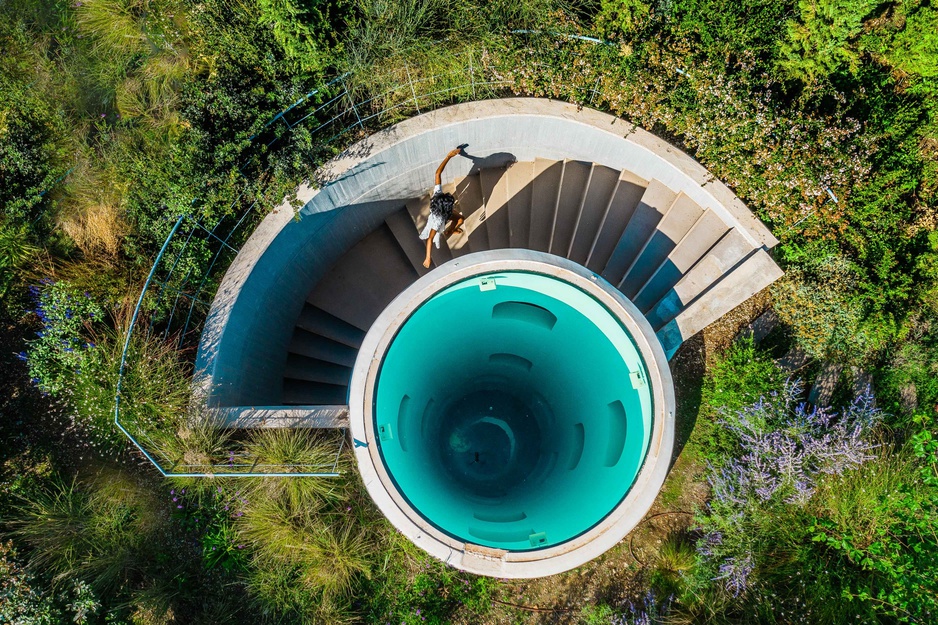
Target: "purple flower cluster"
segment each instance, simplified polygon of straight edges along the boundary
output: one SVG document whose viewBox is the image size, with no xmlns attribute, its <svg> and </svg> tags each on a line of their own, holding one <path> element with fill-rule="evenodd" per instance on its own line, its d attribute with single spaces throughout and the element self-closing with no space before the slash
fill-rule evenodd
<svg viewBox="0 0 938 625">
<path fill-rule="evenodd" d="M 611 619 L 610 625 L 652 625 L 663 622 L 664 618 L 667 614 L 673 597 L 669 597 L 660 603 L 653 589 L 649 589 L 639 602 L 628 602 L 624 613 Z"/>
<path fill-rule="evenodd" d="M 742 453 L 718 469 L 711 468 L 708 478 L 715 500 L 725 504 L 744 506 L 751 501 L 767 502 L 781 495 L 787 503 L 804 503 L 811 497 L 816 487 L 816 479 L 823 474 L 840 474 L 845 470 L 855 468 L 872 458 L 871 451 L 877 446 L 868 440 L 868 434 L 881 417 L 868 388 L 841 414 L 797 401 L 802 392 L 801 382 L 788 382 L 782 394 L 774 398 L 762 398 L 757 402 L 722 420 L 722 424 L 736 435 Z"/>
<path fill-rule="evenodd" d="M 698 554 L 706 560 L 720 563 L 716 579 L 723 580 L 727 590 L 737 597 L 749 586 L 754 563 L 746 541 L 748 517 L 764 505 L 802 505 L 810 499 L 816 490 L 818 481 L 823 475 L 839 475 L 870 460 L 877 445 L 870 441 L 870 434 L 881 417 L 869 387 L 840 413 L 800 402 L 803 387 L 800 381 L 788 381 L 781 393 L 775 393 L 724 417 L 721 422 L 738 440 L 739 454 L 720 467 L 709 466 L 707 478 L 712 490 L 707 517 L 703 525 L 704 535 L 697 545 Z"/>
<path fill-rule="evenodd" d="M 743 557 L 728 557 L 719 567 L 719 575 L 713 579 L 722 579 L 726 588 L 735 596 L 739 596 L 748 586 L 749 577 L 753 570 L 751 554 L 747 554 Z"/>
</svg>

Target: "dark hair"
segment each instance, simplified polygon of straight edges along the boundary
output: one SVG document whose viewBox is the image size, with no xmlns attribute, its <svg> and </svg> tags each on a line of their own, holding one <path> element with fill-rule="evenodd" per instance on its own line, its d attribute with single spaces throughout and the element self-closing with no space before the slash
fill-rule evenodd
<svg viewBox="0 0 938 625">
<path fill-rule="evenodd" d="M 441 216 L 444 220 L 449 220 L 453 212 L 455 203 L 455 199 L 453 195 L 449 193 L 440 192 L 433 195 L 430 202 L 430 210 L 431 214 L 437 215 Z"/>
</svg>

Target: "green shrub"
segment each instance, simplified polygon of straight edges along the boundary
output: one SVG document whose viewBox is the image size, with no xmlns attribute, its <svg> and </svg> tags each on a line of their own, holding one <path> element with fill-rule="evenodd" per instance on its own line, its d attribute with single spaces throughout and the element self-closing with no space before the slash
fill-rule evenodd
<svg viewBox="0 0 938 625">
<path fill-rule="evenodd" d="M 704 381 L 701 396 L 701 408 L 696 427 L 698 431 L 694 438 L 702 447 L 701 451 L 710 463 L 716 465 L 722 464 L 735 447 L 737 442 L 731 432 L 720 423 L 720 419 L 732 419 L 734 414 L 743 407 L 777 392 L 782 386 L 785 376 L 769 355 L 759 350 L 754 344 L 750 336 L 734 342 L 730 347 L 710 368 Z"/>
<path fill-rule="evenodd" d="M 35 313 L 42 323 L 42 330 L 38 333 L 38 338 L 29 343 L 28 351 L 21 356 L 27 360 L 32 381 L 43 391 L 55 396 L 60 396 L 67 391 L 96 346 L 90 339 L 92 324 L 103 321 L 104 311 L 91 297 L 89 293 L 81 293 L 65 281 L 54 282 L 48 281 L 38 287 L 30 287 L 35 303 Z"/>
<path fill-rule="evenodd" d="M 878 460 L 848 476 L 829 480 L 815 502 L 818 518 L 811 528 L 814 540 L 830 552 L 846 559 L 853 574 L 845 577 L 845 597 L 872 604 L 876 612 L 893 617 L 902 622 L 929 622 L 938 617 L 938 455 L 938 442 L 927 429 L 914 437 L 911 450 L 895 455 L 884 453 Z"/>
<path fill-rule="evenodd" d="M 112 592 L 136 580 L 145 564 L 143 557 L 157 518 L 153 498 L 125 475 L 118 473 L 105 473 L 88 486 L 52 479 L 40 490 L 23 501 L 10 522 L 13 536 L 30 547 L 29 561 L 31 566 L 48 574 L 58 581 L 74 579 L 88 581 L 96 592 Z"/>
</svg>

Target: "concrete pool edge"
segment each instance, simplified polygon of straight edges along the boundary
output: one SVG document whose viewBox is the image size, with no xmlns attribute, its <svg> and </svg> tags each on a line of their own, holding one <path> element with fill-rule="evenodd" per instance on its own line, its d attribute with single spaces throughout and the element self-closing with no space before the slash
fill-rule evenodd
<svg viewBox="0 0 938 625">
<path fill-rule="evenodd" d="M 349 395 L 350 424 L 358 467 L 370 496 L 395 527 L 424 550 L 453 566 L 477 574 L 508 578 L 527 578 L 551 575 L 574 568 L 596 557 L 616 544 L 639 523 L 653 503 L 668 472 L 674 440 L 674 396 L 672 380 L 663 349 L 651 326 L 632 303 L 593 272 L 563 258 L 527 250 L 514 249 L 482 252 L 454 259 L 420 279 L 398 296 L 377 319 L 364 339 L 353 370 Z M 616 317 L 631 336 L 645 363 L 652 391 L 653 410 L 650 441 L 645 458 L 626 496 L 604 519 L 582 534 L 561 544 L 535 551 L 507 551 L 478 546 L 455 539 L 437 529 L 418 514 L 399 493 L 385 467 L 374 441 L 373 400 L 381 362 L 399 328 L 424 301 L 451 285 L 477 275 L 509 270 L 536 273 L 562 280 L 591 295 Z"/>
</svg>

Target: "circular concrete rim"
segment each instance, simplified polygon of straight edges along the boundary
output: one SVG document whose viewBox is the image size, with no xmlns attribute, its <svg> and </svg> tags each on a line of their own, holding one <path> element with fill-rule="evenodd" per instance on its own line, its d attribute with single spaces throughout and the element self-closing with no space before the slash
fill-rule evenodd
<svg viewBox="0 0 938 625">
<path fill-rule="evenodd" d="M 364 339 L 354 366 L 349 391 L 349 418 L 357 464 L 367 490 L 378 507 L 393 525 L 413 542 L 432 555 L 457 568 L 476 574 L 507 578 L 535 578 L 559 573 L 579 566 L 605 552 L 627 535 L 642 519 L 653 503 L 669 470 L 674 438 L 674 396 L 672 379 L 664 352 L 650 325 L 634 304 L 598 275 L 571 261 L 545 253 L 516 249 L 479 252 L 454 259 L 422 277 L 398 295 L 376 320 Z M 640 469 L 625 497 L 603 520 L 585 533 L 558 545 L 535 551 L 513 552 L 474 545 L 460 541 L 443 533 L 421 517 L 398 492 L 386 470 L 377 448 L 373 422 L 373 398 L 381 362 L 399 328 L 423 302 L 450 285 L 477 275 L 509 270 L 536 273 L 560 279 L 590 294 L 608 309 L 629 332 L 644 360 L 652 392 L 652 433 L 647 452 Z"/>
</svg>

